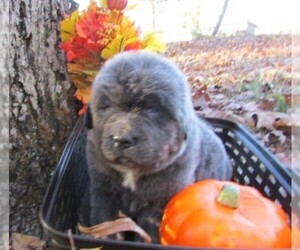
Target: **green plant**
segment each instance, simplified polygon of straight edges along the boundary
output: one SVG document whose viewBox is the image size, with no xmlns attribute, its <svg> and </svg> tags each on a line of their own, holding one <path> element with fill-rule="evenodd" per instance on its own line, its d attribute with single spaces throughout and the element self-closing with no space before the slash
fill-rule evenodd
<svg viewBox="0 0 300 250">
<path fill-rule="evenodd" d="M 288 106 L 285 99 L 283 95 L 279 94 L 275 94 L 271 95 L 271 97 L 272 98 L 276 101 L 276 105 L 275 107 L 276 111 L 281 112 L 282 112 L 286 113 L 288 109 Z"/>
</svg>

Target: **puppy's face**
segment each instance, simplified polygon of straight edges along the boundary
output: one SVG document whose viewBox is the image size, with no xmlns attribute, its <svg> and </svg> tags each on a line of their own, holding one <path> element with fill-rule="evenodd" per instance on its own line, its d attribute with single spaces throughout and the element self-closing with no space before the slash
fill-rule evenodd
<svg viewBox="0 0 300 250">
<path fill-rule="evenodd" d="M 94 81 L 92 95 L 86 117 L 87 127 L 91 129 L 89 133 L 95 146 L 99 148 L 99 154 L 114 168 L 118 170 L 133 169 L 145 173 L 152 173 L 163 169 L 176 160 L 185 148 L 186 130 L 189 115 L 186 113 L 191 112 L 192 107 L 186 82 L 179 70 L 171 63 L 159 56 L 143 52 L 126 52 L 119 55 L 107 62 L 102 68 L 99 74 Z"/>
</svg>

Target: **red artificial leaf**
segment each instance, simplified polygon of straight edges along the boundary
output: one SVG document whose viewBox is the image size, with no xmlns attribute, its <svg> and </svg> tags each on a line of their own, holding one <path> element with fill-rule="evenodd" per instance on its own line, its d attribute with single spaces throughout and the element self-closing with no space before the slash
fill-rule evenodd
<svg viewBox="0 0 300 250">
<path fill-rule="evenodd" d="M 91 43 L 97 43 L 101 34 L 104 30 L 104 26 L 103 26 L 106 20 L 106 16 L 104 12 L 98 7 L 97 6 L 95 2 L 91 2 L 91 3 L 87 11 L 83 13 L 83 14 L 79 19 L 76 24 L 76 26 L 77 34 L 81 37 L 87 39 Z"/>
<path fill-rule="evenodd" d="M 124 51 L 133 50 L 137 50 L 141 49 L 141 43 L 140 45 L 139 41 L 134 41 L 134 42 L 129 44 L 124 47 Z"/>
<path fill-rule="evenodd" d="M 68 62 L 69 62 L 75 59 L 80 59 L 85 58 L 93 54 L 97 54 L 101 47 L 101 45 L 90 41 L 89 39 L 85 39 L 80 37 L 76 34 L 70 41 L 63 43 L 60 44 L 60 48 L 62 48 L 67 54 L 67 58 Z"/>
<path fill-rule="evenodd" d="M 107 16 L 102 9 L 98 7 L 94 1 L 91 1 L 88 10 L 83 13 L 78 19 L 76 23 L 76 34 L 72 38 L 65 42 L 61 43 L 60 47 L 67 53 L 67 59 L 69 62 L 78 59 L 82 59 L 92 55 L 97 56 L 103 47 L 109 43 L 110 33 L 114 30 L 114 25 L 110 23 L 106 23 Z"/>
</svg>

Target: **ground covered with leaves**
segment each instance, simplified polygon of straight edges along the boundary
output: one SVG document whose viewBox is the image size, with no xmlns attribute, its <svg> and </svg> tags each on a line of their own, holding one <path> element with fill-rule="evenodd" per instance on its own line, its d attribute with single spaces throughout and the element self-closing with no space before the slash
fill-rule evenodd
<svg viewBox="0 0 300 250">
<path fill-rule="evenodd" d="M 165 55 L 176 63 L 186 75 L 192 89 L 193 99 L 195 108 L 204 116 L 228 119 L 243 124 L 287 167 L 291 167 L 291 141 L 292 121 L 291 117 L 292 75 L 292 43 L 291 36 L 285 35 L 242 36 L 220 37 L 215 38 L 209 37 L 201 37 L 196 40 L 169 44 Z"/>
</svg>

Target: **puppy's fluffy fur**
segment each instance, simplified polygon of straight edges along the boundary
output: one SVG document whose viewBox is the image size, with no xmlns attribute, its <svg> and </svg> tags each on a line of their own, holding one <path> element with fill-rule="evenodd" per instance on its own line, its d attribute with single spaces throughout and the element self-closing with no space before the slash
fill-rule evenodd
<svg viewBox="0 0 300 250">
<path fill-rule="evenodd" d="M 196 116 L 193 107 L 187 83 L 183 74 L 175 65 L 163 57 L 155 54 L 140 51 L 121 53 L 105 63 L 93 84 L 91 98 L 86 115 L 86 124 L 88 131 L 86 151 L 90 177 L 91 214 L 90 221 L 92 225 L 117 218 L 119 210 L 134 219 L 142 228 L 150 234 L 154 242 L 158 242 L 158 226 L 166 203 L 174 194 L 184 187 L 199 180 L 207 178 L 228 179 L 231 175 L 231 167 L 224 148 L 219 138 L 215 135 L 210 126 Z"/>
</svg>

